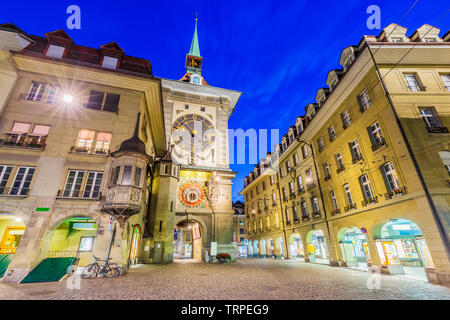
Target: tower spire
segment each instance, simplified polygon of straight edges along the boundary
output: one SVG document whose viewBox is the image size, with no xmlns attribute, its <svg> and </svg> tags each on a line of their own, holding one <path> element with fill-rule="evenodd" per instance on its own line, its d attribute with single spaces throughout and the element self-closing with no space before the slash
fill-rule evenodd
<svg viewBox="0 0 450 320">
<path fill-rule="evenodd" d="M 197 30 L 198 16 L 199 15 L 195 14 L 195 27 L 193 37 L 191 43 L 189 54 L 189 55 L 197 57 L 201 57 L 200 52 L 198 38 Z"/>
</svg>

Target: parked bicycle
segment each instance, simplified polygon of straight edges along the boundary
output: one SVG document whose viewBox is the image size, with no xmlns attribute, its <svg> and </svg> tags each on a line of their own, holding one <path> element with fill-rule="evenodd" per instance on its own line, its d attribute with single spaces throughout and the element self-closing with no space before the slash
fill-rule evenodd
<svg viewBox="0 0 450 320">
<path fill-rule="evenodd" d="M 83 271 L 82 276 L 83 279 L 96 278 L 100 275 L 102 277 L 112 278 L 113 277 L 118 277 L 120 274 L 120 267 L 115 263 L 110 263 L 111 258 L 108 258 L 108 260 L 101 260 L 101 259 L 94 256 L 93 256 L 95 260 L 94 263 L 92 263 L 85 267 Z M 102 266 L 99 265 L 98 261 L 105 261 L 105 264 Z"/>
</svg>

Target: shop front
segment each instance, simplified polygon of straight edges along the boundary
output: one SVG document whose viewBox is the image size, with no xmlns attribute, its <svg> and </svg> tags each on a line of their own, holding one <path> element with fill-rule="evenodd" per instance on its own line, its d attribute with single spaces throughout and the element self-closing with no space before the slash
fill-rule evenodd
<svg viewBox="0 0 450 320">
<path fill-rule="evenodd" d="M 303 242 L 301 236 L 297 234 L 292 234 L 289 238 L 289 249 L 290 257 L 293 259 L 298 259 L 304 261 L 304 255 Z"/>
<path fill-rule="evenodd" d="M 267 254 L 269 258 L 274 258 L 276 257 L 275 253 L 275 249 L 274 242 L 272 238 L 271 238 L 267 240 Z"/>
<path fill-rule="evenodd" d="M 307 236 L 307 246 L 308 250 L 309 262 L 325 264 L 329 264 L 328 250 L 324 234 L 321 230 L 311 230 Z"/>
<path fill-rule="evenodd" d="M 250 240 L 248 242 L 248 255 L 246 256 L 251 257 L 255 256 L 254 255 L 253 246 L 253 242 L 254 241 Z"/>
<path fill-rule="evenodd" d="M 259 248 L 259 242 L 258 240 L 254 240 L 253 243 L 253 257 L 257 257 L 258 258 L 260 253 Z"/>
<path fill-rule="evenodd" d="M 412 221 L 405 219 L 390 219 L 392 220 L 382 222 L 374 226 L 373 235 L 378 253 L 383 267 L 388 270 L 389 274 L 404 274 L 427 280 L 425 268 L 435 268 L 430 253 L 422 232 L 420 228 Z"/>
<path fill-rule="evenodd" d="M 354 227 L 352 228 L 345 228 L 341 229 L 338 233 L 338 240 L 340 247 L 343 259 L 347 267 L 354 268 L 359 270 L 368 271 L 368 263 L 370 263 L 370 256 L 368 248 L 368 244 L 366 234 L 362 232 L 359 228 Z"/>
<path fill-rule="evenodd" d="M 0 278 L 2 278 L 10 263 L 14 255 L 24 233 L 26 228 L 21 218 L 15 215 L 4 213 L 6 214 L 0 214 Z"/>
<path fill-rule="evenodd" d="M 261 258 L 265 258 L 267 255 L 267 241 L 268 240 L 264 239 L 262 241 L 261 239 L 260 246 L 260 256 Z"/>
</svg>

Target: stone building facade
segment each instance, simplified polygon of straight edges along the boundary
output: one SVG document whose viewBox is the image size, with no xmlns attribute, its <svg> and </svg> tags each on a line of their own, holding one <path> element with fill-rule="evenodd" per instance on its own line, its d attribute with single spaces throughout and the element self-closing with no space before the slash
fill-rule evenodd
<svg viewBox="0 0 450 320">
<path fill-rule="evenodd" d="M 425 278 L 434 283 L 449 284 L 450 267 L 449 258 L 449 205 L 450 201 L 449 176 L 449 121 L 450 67 L 446 58 L 449 54 L 449 32 L 439 38 L 440 30 L 426 24 L 407 37 L 405 28 L 391 23 L 379 36 L 365 36 L 358 45 L 345 48 L 340 57 L 341 69 L 329 71 L 326 82 L 328 87 L 317 90 L 316 101 L 305 108 L 305 115 L 298 118 L 272 154 L 262 161 L 246 179 L 244 191 L 247 218 L 254 256 L 272 256 L 267 251 L 274 250 L 277 257 L 298 258 L 311 262 L 345 266 L 367 271 L 370 266 L 378 266 L 381 272 Z M 273 204 L 262 209 L 256 205 L 265 199 Z M 278 229 L 275 223 L 279 216 L 283 221 Z"/>
</svg>

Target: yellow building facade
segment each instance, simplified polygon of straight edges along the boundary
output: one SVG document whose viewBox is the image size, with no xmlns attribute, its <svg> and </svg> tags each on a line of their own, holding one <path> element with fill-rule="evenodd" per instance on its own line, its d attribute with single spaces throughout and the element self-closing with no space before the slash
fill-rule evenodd
<svg viewBox="0 0 450 320">
<path fill-rule="evenodd" d="M 448 285 L 450 272 L 448 249 L 449 221 L 449 143 L 450 77 L 448 34 L 441 38 L 438 29 L 425 25 L 408 37 L 405 28 L 391 23 L 379 36 L 365 36 L 358 45 L 345 48 L 339 59 L 343 69 L 329 71 L 326 83 L 328 87 L 317 90 L 316 103 L 306 106 L 305 117 L 299 117 L 296 123 L 282 139 L 278 161 L 271 155 L 272 167 L 278 178 L 280 198 L 283 198 L 283 188 L 290 199 L 277 205 L 272 211 L 289 212 L 283 216 L 285 227 L 276 234 L 284 238 L 286 258 L 300 257 L 307 261 L 345 266 L 362 270 L 377 266 L 382 273 L 399 274 L 427 279 L 431 282 Z M 253 224 L 251 191 L 260 188 L 265 175 L 255 170 L 243 191 L 250 224 Z M 313 182 L 314 186 L 299 196 L 298 176 Z M 257 229 L 252 240 L 264 241 L 269 235 Z M 307 219 L 301 219 L 306 202 Z M 297 153 L 300 160 L 295 166 L 293 156 Z M 289 166 L 291 174 L 285 174 Z M 287 224 L 293 218 L 294 225 Z M 293 216 L 289 210 L 298 212 Z"/>
</svg>

